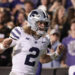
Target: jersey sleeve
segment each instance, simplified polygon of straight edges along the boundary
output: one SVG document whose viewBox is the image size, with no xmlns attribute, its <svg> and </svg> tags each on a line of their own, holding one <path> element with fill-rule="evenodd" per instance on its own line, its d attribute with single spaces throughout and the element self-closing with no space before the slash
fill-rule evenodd
<svg viewBox="0 0 75 75">
<path fill-rule="evenodd" d="M 20 38 L 21 32 L 21 27 L 15 27 L 11 32 L 9 37 L 15 40 L 18 40 Z"/>
<path fill-rule="evenodd" d="M 14 47 L 16 45 L 17 41 L 17 40 L 12 39 L 12 43 L 11 43 L 10 47 Z"/>
</svg>

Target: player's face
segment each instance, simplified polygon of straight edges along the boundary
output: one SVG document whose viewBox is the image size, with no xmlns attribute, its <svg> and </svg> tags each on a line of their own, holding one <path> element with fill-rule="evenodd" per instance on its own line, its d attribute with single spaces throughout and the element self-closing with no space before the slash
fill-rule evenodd
<svg viewBox="0 0 75 75">
<path fill-rule="evenodd" d="M 38 21 L 37 23 L 39 30 L 44 31 L 47 26 L 48 28 L 48 22 L 42 21 Z"/>
</svg>

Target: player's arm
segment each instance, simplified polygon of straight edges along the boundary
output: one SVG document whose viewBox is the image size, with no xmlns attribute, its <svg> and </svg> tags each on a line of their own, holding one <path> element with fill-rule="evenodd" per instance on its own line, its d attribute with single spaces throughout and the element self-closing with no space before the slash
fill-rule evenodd
<svg viewBox="0 0 75 75">
<path fill-rule="evenodd" d="M 40 57 L 40 62 L 43 63 L 47 63 L 53 60 L 51 58 L 49 55 L 45 54 L 44 54 Z"/>
<path fill-rule="evenodd" d="M 21 27 L 15 27 L 11 32 L 9 38 L 5 39 L 4 40 L 1 44 L 0 42 L 0 53 L 1 53 L 7 49 L 7 48 L 15 46 L 17 41 L 19 38 L 21 34 Z"/>
<path fill-rule="evenodd" d="M 1 43 L 0 44 L 0 53 L 4 52 L 7 48 L 14 46 L 16 43 L 12 38 L 8 38 L 4 39 L 5 40 Z M 13 44 L 14 44 L 14 45 L 13 46 Z"/>
<path fill-rule="evenodd" d="M 64 46 L 62 45 L 60 45 L 58 46 L 56 51 L 52 53 L 44 54 L 40 57 L 40 62 L 43 63 L 47 63 L 53 60 L 54 60 L 60 56 L 64 49 Z"/>
</svg>

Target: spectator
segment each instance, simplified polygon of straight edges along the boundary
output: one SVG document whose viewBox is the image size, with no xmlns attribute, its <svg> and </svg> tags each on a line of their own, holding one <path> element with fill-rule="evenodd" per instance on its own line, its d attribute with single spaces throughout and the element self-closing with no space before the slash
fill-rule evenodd
<svg viewBox="0 0 75 75">
<path fill-rule="evenodd" d="M 63 25 L 65 24 L 67 17 L 65 13 L 65 8 L 63 6 L 59 6 L 56 10 L 56 12 L 54 13 L 51 25 L 51 28 L 54 28 L 59 30 L 61 35 L 62 33 Z M 60 39 L 61 41 L 61 37 L 60 35 Z"/>
<path fill-rule="evenodd" d="M 16 26 L 21 26 L 24 21 L 25 19 L 26 21 L 26 16 L 23 12 L 19 12 L 17 17 Z"/>
<path fill-rule="evenodd" d="M 53 5 L 49 5 L 48 10 L 48 12 L 50 12 L 54 13 L 58 7 L 59 7 L 61 3 L 59 1 L 55 1 L 54 3 L 53 1 Z"/>
<path fill-rule="evenodd" d="M 33 3 L 34 4 L 34 8 L 37 8 L 40 3 L 40 0 L 31 0 Z"/>
<path fill-rule="evenodd" d="M 75 11 L 74 7 L 70 7 L 68 10 L 68 20 L 69 24 L 70 22 L 75 16 Z"/>
<path fill-rule="evenodd" d="M 75 9 L 75 0 L 62 0 L 62 2 L 63 6 L 67 9 L 70 7 L 74 7 Z"/>
<path fill-rule="evenodd" d="M 49 34 L 50 38 L 51 47 L 48 48 L 48 51 L 51 53 L 55 52 L 57 48 L 57 46 L 61 44 L 59 41 L 60 36 L 60 32 L 58 30 L 54 29 L 52 29 Z M 60 57 L 55 60 L 53 60 L 53 61 L 46 64 L 43 64 L 43 68 L 56 68 L 60 67 L 61 60 L 60 62 L 61 56 L 58 56 Z"/>
<path fill-rule="evenodd" d="M 2 8 L 0 8 L 0 23 L 4 20 L 3 16 L 4 18 L 4 9 Z"/>
<path fill-rule="evenodd" d="M 75 18 L 75 9 L 72 7 L 71 6 L 68 10 L 68 14 L 67 12 L 68 16 L 67 14 L 67 19 L 63 26 L 62 32 L 61 35 L 61 40 L 65 37 L 67 37 L 70 29 L 70 23 L 73 18 Z"/>
<path fill-rule="evenodd" d="M 41 5 L 37 7 L 39 8 L 37 9 L 43 9 L 41 10 L 47 11 L 47 7 L 48 7 L 49 0 L 41 0 Z"/>
<path fill-rule="evenodd" d="M 10 4 L 8 0 L 1 0 L 0 5 L 0 7 L 9 8 L 10 6 Z"/>
<path fill-rule="evenodd" d="M 11 14 L 15 16 L 17 15 L 18 11 L 20 11 L 21 8 L 23 8 L 21 4 L 16 4 L 14 8 L 12 8 Z"/>
<path fill-rule="evenodd" d="M 0 66 L 9 66 L 7 65 L 11 64 L 11 56 L 12 48 L 8 48 L 11 49 L 4 52 L 5 53 L 0 54 Z M 1 42 L 6 38 L 9 36 L 10 30 L 3 24 L 5 23 L 0 23 L 0 42 Z"/>
<path fill-rule="evenodd" d="M 7 25 L 10 20 L 10 13 L 7 9 L 3 8 L 0 8 L 0 42 L 2 42 L 5 38 L 9 37 L 10 31 L 11 31 L 7 26 Z M 11 57 L 12 47 L 11 50 L 8 51 L 8 50 L 1 54 L 0 55 L 0 66 L 5 66 L 9 65 L 9 62 L 11 65 Z M 9 16 L 9 17 L 8 18 L 8 16 Z M 9 49 L 10 49 L 10 48 L 9 47 Z"/>
<path fill-rule="evenodd" d="M 49 0 L 49 1 L 52 5 L 56 0 Z"/>
<path fill-rule="evenodd" d="M 17 5 L 22 5 L 20 6 L 24 7 L 24 2 L 27 0 L 9 0 L 11 4 L 11 6 L 10 4 L 11 8 L 13 8 Z"/>
<path fill-rule="evenodd" d="M 56 9 L 60 6 L 60 2 L 55 0 L 52 2 L 54 4 L 49 4 L 48 9 L 48 13 L 50 17 L 51 21 L 52 21 L 54 13 L 55 13 Z"/>
<path fill-rule="evenodd" d="M 4 20 L 4 23 L 6 23 L 10 21 L 11 19 L 11 17 L 10 10 L 4 9 L 4 18 L 3 16 Z M 9 17 L 8 18 L 8 16 L 9 16 Z"/>
<path fill-rule="evenodd" d="M 5 23 L 0 23 L 0 36 L 1 34 L 0 38 L 0 42 L 2 42 L 5 38 L 9 36 L 10 30 L 3 24 Z M 7 32 L 7 30 L 8 30 L 8 31 Z"/>
<path fill-rule="evenodd" d="M 70 25 L 70 32 L 69 35 L 66 38 L 63 39 L 62 43 L 64 44 L 65 47 L 65 55 L 63 56 L 64 58 L 66 58 L 66 59 L 63 59 L 63 62 L 67 64 L 69 66 L 75 65 L 75 18 L 74 19 L 73 18 Z M 65 56 L 65 57 L 64 56 Z"/>
<path fill-rule="evenodd" d="M 27 17 L 28 15 L 34 8 L 34 4 L 30 1 L 27 1 L 24 3 L 25 13 Z"/>
<path fill-rule="evenodd" d="M 72 6 L 71 0 L 62 0 L 62 5 L 67 9 Z"/>
<path fill-rule="evenodd" d="M 10 13 L 11 13 L 11 20 L 16 24 L 17 17 L 19 12 L 21 12 L 25 13 L 25 11 L 24 7 L 21 7 L 23 6 L 19 4 L 15 4 L 17 5 L 13 8 L 12 9 Z"/>
<path fill-rule="evenodd" d="M 17 2 L 23 4 L 25 4 L 23 3 L 27 0 L 18 0 Z"/>
<path fill-rule="evenodd" d="M 7 10 L 3 8 L 0 8 L 0 23 L 4 23 L 5 25 L 9 20 L 10 22 L 11 17 L 10 19 L 10 12 Z M 8 16 L 9 16 L 9 17 L 8 18 Z"/>
<path fill-rule="evenodd" d="M 72 4 L 72 5 L 75 9 L 75 0 L 71 0 Z"/>
<path fill-rule="evenodd" d="M 59 27 L 57 28 L 61 30 L 63 28 L 63 24 L 64 24 L 66 19 L 65 12 L 65 8 L 63 6 L 59 6 L 56 10 L 56 12 L 54 13 L 51 25 L 52 25 L 52 29 L 53 28 Z"/>
</svg>

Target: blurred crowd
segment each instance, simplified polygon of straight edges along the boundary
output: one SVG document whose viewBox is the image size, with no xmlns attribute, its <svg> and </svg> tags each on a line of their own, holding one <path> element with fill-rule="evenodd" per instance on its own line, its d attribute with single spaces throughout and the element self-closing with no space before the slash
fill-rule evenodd
<svg viewBox="0 0 75 75">
<path fill-rule="evenodd" d="M 27 19 L 27 17 L 30 12 L 34 9 L 40 9 L 47 12 L 50 19 L 50 27 L 48 31 L 48 37 L 50 37 L 50 41 L 52 46 L 51 49 L 49 46 L 48 51 L 48 52 L 51 51 L 49 52 L 54 52 L 56 49 L 58 45 L 62 43 L 64 46 L 64 52 L 59 57 L 59 58 L 53 61 L 46 64 L 43 64 L 42 67 L 45 68 L 50 68 L 54 67 L 52 68 L 63 67 L 67 67 L 73 65 L 75 65 L 75 58 L 74 60 L 75 56 L 75 0 L 0 0 L 0 42 L 2 42 L 5 38 L 9 37 L 11 31 L 14 27 L 18 26 L 22 26 L 22 25 L 25 19 L 26 21 Z M 12 48 L 8 48 L 11 50 L 6 50 L 4 53 L 0 54 L 0 66 L 11 66 L 11 58 Z"/>
</svg>

